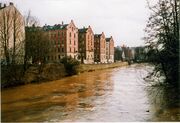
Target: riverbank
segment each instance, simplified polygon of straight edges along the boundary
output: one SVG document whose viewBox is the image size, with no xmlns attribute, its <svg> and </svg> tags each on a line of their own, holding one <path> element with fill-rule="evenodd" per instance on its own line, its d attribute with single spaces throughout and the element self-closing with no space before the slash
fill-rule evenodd
<svg viewBox="0 0 180 123">
<path fill-rule="evenodd" d="M 93 71 L 105 69 L 114 68 L 119 67 L 126 66 L 129 64 L 126 62 L 115 62 L 117 63 L 105 64 L 80 64 L 82 65 L 78 66 L 77 71 L 79 73 L 88 72 L 92 72 Z"/>
<path fill-rule="evenodd" d="M 1 84 L 1 88 L 7 88 L 11 87 L 18 86 L 31 83 L 38 83 L 50 81 L 62 79 L 62 78 L 67 77 L 68 73 L 67 73 L 63 64 L 49 63 L 51 64 L 45 64 L 41 66 L 35 65 L 30 66 L 26 72 L 25 72 L 24 76 L 20 75 L 16 75 L 21 77 L 22 78 L 18 80 L 20 81 L 13 81 L 13 78 L 12 81 L 8 80 L 6 76 L 7 75 L 2 75 L 5 73 L 4 70 L 3 70 L 1 78 L 2 79 Z M 117 63 L 107 64 L 81 64 L 75 67 L 77 75 L 78 74 L 86 72 L 90 72 L 98 70 L 113 68 L 118 67 L 126 66 L 129 64 L 126 62 L 115 62 Z M 11 74 L 9 73 L 5 72 L 8 74 Z M 7 79 L 7 81 L 5 80 Z"/>
</svg>

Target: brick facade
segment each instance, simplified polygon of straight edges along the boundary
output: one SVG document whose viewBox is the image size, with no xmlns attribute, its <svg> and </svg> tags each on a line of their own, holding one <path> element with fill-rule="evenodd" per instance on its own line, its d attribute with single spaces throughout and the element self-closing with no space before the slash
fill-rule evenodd
<svg viewBox="0 0 180 123">
<path fill-rule="evenodd" d="M 47 61 L 52 62 L 59 62 L 62 57 L 68 56 L 73 58 L 78 59 L 78 30 L 73 21 L 71 20 L 72 21 L 68 24 L 60 24 L 52 26 L 44 26 L 44 30 L 48 33 L 50 42 L 49 41 L 49 45 L 51 45 L 50 52 L 47 57 Z"/>
<path fill-rule="evenodd" d="M 112 37 L 112 35 L 110 38 L 106 38 L 106 58 L 108 63 L 110 63 L 114 62 L 114 41 Z"/>
<path fill-rule="evenodd" d="M 94 34 L 90 26 L 87 28 L 85 28 L 79 29 L 78 40 L 79 38 L 78 43 L 79 43 L 78 46 L 79 53 L 80 55 L 81 63 L 90 64 L 94 63 Z"/>
<path fill-rule="evenodd" d="M 106 63 L 107 62 L 106 57 L 106 41 L 104 33 L 102 31 L 102 34 L 95 34 L 94 39 L 94 60 L 95 62 Z"/>
</svg>

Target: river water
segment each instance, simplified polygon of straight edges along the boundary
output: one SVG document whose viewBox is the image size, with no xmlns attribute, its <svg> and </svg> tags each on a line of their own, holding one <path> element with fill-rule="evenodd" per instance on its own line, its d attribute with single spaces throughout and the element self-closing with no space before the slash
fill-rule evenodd
<svg viewBox="0 0 180 123">
<path fill-rule="evenodd" d="M 2 121 L 41 121 L 45 122 L 52 121 L 73 121 L 71 122 L 80 121 L 98 121 L 102 122 L 107 121 L 175 121 L 180 121 L 180 113 L 179 102 L 176 96 L 173 99 L 173 103 L 169 105 L 167 99 L 164 95 L 164 90 L 159 95 L 159 88 L 149 89 L 147 82 L 143 78 L 149 73 L 147 72 L 152 70 L 151 66 L 143 64 L 137 64 L 133 65 L 119 68 L 109 69 L 85 73 L 55 81 L 45 83 L 35 84 L 30 84 L 4 90 L 1 93 L 1 109 Z"/>
</svg>

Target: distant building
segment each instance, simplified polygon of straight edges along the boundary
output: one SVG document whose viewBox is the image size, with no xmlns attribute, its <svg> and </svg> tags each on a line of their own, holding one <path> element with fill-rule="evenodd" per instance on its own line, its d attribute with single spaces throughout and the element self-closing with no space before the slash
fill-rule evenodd
<svg viewBox="0 0 180 123">
<path fill-rule="evenodd" d="M 104 34 L 102 31 L 102 34 L 95 34 L 94 39 L 94 61 L 100 63 L 98 62 L 102 63 L 106 63 L 107 62 L 106 57 L 106 39 Z"/>
<path fill-rule="evenodd" d="M 124 45 L 120 48 L 122 48 L 122 57 L 123 61 L 128 61 L 133 59 L 132 49 L 131 48 Z"/>
<path fill-rule="evenodd" d="M 47 34 L 48 32 L 50 42 L 48 43 L 51 45 L 50 52 L 47 57 L 47 61 L 52 62 L 59 62 L 61 58 L 68 56 L 75 59 L 78 59 L 78 29 L 75 25 L 73 21 L 71 20 L 72 21 L 68 24 L 64 24 L 62 21 L 62 24 L 58 24 L 53 26 L 48 26 L 46 25 L 43 27 L 46 32 Z"/>
<path fill-rule="evenodd" d="M 8 7 L 5 3 L 3 7 L 1 2 L 0 5 L 0 52 L 1 52 L 0 56 L 1 62 L 3 61 L 6 63 L 4 64 L 9 63 L 22 64 L 24 61 L 24 55 L 25 51 L 24 48 L 25 30 L 24 18 L 23 17 L 21 14 L 13 4 L 11 1 Z"/>
<path fill-rule="evenodd" d="M 106 57 L 107 63 L 113 63 L 114 61 L 114 41 L 112 37 L 112 35 L 110 38 L 106 38 Z"/>
<path fill-rule="evenodd" d="M 85 28 L 79 29 L 78 40 L 78 44 L 79 42 L 78 46 L 79 54 L 81 61 L 81 63 L 90 64 L 94 63 L 94 34 L 90 26 L 87 28 Z"/>
</svg>

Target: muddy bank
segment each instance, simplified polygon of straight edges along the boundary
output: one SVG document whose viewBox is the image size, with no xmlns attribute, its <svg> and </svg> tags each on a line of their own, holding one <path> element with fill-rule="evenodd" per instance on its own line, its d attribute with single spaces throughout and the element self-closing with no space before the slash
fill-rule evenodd
<svg viewBox="0 0 180 123">
<path fill-rule="evenodd" d="M 34 67 L 30 67 L 28 71 L 26 73 L 23 81 L 27 82 L 25 83 L 37 82 L 48 81 L 57 80 L 65 77 L 68 76 L 68 73 L 67 73 L 63 64 L 47 64 L 43 66 L 41 67 L 43 68 Z M 118 63 L 106 64 L 92 64 L 90 65 L 86 64 L 82 64 L 75 67 L 75 68 L 77 72 L 75 73 L 91 72 L 97 70 L 99 70 L 111 68 L 120 67 L 128 65 L 128 63 L 126 62 L 116 62 Z"/>
</svg>

